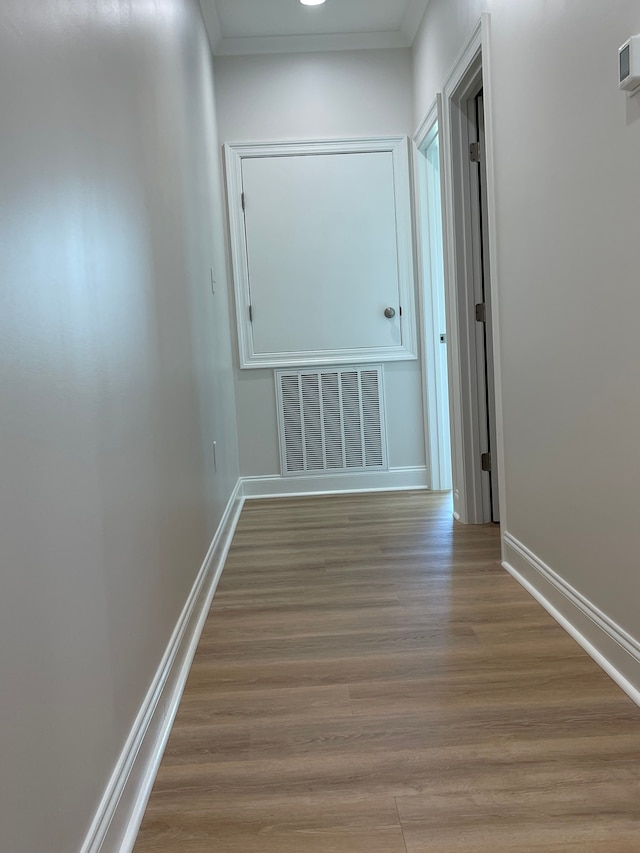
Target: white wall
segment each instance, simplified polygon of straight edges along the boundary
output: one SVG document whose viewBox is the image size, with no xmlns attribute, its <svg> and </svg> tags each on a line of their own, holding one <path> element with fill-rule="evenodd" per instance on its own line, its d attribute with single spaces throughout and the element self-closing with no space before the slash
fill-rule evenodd
<svg viewBox="0 0 640 853">
<path fill-rule="evenodd" d="M 269 55 L 215 58 L 215 66 L 220 137 L 223 142 L 252 142 L 265 140 L 331 138 L 411 134 L 413 129 L 413 95 L 410 52 L 406 50 L 366 50 L 286 55 Z M 236 370 L 241 472 L 245 475 L 274 475 L 280 472 L 273 370 Z M 392 467 L 425 465 L 420 366 L 418 361 L 385 365 L 388 410 L 389 460 Z"/>
<path fill-rule="evenodd" d="M 639 471 L 640 397 L 638 390 L 640 291 L 638 284 L 638 199 L 640 195 L 640 97 L 630 101 L 617 87 L 617 47 L 630 35 L 640 31 L 640 14 L 636 0 L 573 0 L 561 3 L 542 3 L 537 0 L 495 0 L 480 5 L 477 0 L 432 0 L 415 47 L 416 100 L 414 118 L 416 125 L 441 87 L 455 58 L 484 8 L 491 10 L 492 88 L 495 152 L 502 389 L 504 405 L 506 498 L 509 533 L 638 641 L 640 634 L 637 516 Z"/>
<path fill-rule="evenodd" d="M 416 37 L 413 48 L 414 117 L 416 128 L 431 108 L 438 92 L 442 91 L 444 83 L 466 41 L 472 34 L 480 18 L 481 12 L 487 10 L 492 0 L 430 0 L 428 7 Z"/>
<path fill-rule="evenodd" d="M 168 0 L 151 4 L 138 0 L 4 0 L 0 17 L 2 156 L 0 160 L 0 461 L 0 850 L 7 853 L 69 853 L 78 849 L 180 613 L 238 475 L 220 191 L 210 57 L 195 0 Z M 219 281 L 217 296 L 210 295 L 209 268 L 214 265 Z M 211 441 L 218 441 L 218 472 L 212 470 Z"/>
</svg>

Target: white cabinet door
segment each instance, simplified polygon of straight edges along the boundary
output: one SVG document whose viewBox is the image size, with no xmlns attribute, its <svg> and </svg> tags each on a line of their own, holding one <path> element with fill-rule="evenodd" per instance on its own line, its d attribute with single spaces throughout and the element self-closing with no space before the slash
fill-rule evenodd
<svg viewBox="0 0 640 853">
<path fill-rule="evenodd" d="M 325 351 L 397 346 L 401 341 L 392 156 L 387 152 L 244 159 L 242 169 L 245 198 L 245 222 L 254 351 L 258 353 Z M 393 318 L 385 317 L 384 310 L 390 307 L 396 312 Z"/>
<path fill-rule="evenodd" d="M 395 139 L 378 146 L 334 143 L 313 145 L 309 151 L 304 144 L 255 146 L 243 152 L 238 145 L 227 149 L 230 209 L 242 366 L 276 366 L 415 357 L 413 335 L 413 292 L 408 178 L 402 171 L 406 166 L 406 149 Z"/>
</svg>

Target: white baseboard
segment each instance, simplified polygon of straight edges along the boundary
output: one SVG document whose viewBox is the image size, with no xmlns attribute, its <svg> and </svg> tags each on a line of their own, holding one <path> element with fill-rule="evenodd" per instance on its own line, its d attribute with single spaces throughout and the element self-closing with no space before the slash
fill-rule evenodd
<svg viewBox="0 0 640 853">
<path fill-rule="evenodd" d="M 640 643 L 622 628 L 509 533 L 504 533 L 504 566 L 539 602 L 550 614 L 583 648 L 636 704 L 640 705 Z"/>
<path fill-rule="evenodd" d="M 235 488 L 166 650 L 161 663 L 138 714 L 102 799 L 80 853 L 131 853 L 164 749 L 180 700 L 196 648 L 222 571 L 244 500 L 240 479 Z"/>
<path fill-rule="evenodd" d="M 280 475 L 242 478 L 242 493 L 245 498 L 286 497 L 293 497 L 305 495 L 324 495 L 328 494 L 423 489 L 428 489 L 428 476 L 426 466 L 393 468 L 386 471 L 342 473 L 338 474 L 318 474 L 284 477 Z"/>
</svg>

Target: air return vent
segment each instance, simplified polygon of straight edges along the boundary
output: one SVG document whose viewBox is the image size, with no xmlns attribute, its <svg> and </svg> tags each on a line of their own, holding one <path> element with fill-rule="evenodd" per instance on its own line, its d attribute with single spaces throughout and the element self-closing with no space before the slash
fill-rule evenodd
<svg viewBox="0 0 640 853">
<path fill-rule="evenodd" d="M 282 475 L 288 475 L 330 472 L 346 472 L 387 469 L 386 442 L 382 388 L 382 368 L 377 366 L 364 369 L 343 369 L 312 371 L 276 371 L 276 381 Z"/>
</svg>

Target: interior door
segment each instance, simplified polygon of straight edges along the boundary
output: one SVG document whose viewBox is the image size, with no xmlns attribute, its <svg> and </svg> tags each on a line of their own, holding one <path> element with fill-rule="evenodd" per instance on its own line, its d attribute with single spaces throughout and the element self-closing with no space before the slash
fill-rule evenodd
<svg viewBox="0 0 640 853">
<path fill-rule="evenodd" d="M 499 492 L 497 462 L 497 434 L 493 342 L 491 276 L 489 261 L 488 233 L 486 225 L 488 221 L 485 146 L 483 94 L 481 90 L 475 100 L 475 112 L 479 150 L 479 197 L 480 219 L 481 281 L 481 302 L 484 306 L 482 312 L 480 330 L 481 335 L 484 396 L 484 415 L 486 419 L 486 454 L 484 468 L 488 474 L 492 521 L 499 522 Z"/>
<path fill-rule="evenodd" d="M 242 162 L 242 181 L 253 351 L 258 354 L 345 351 L 394 348 L 402 344 L 402 334 L 393 160 L 391 152 L 314 154 L 245 158 Z"/>
</svg>

